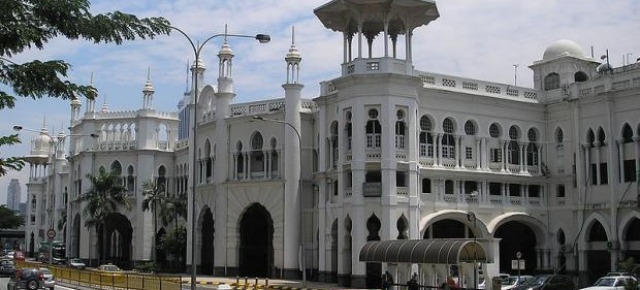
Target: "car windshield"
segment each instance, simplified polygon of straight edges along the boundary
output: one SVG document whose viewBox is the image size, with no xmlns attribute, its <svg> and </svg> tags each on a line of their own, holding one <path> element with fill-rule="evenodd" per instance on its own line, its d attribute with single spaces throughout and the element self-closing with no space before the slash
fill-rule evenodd
<svg viewBox="0 0 640 290">
<path fill-rule="evenodd" d="M 511 285 L 515 285 L 518 279 L 516 278 L 518 277 L 511 277 L 503 279 L 501 285 L 506 286 Z"/>
<path fill-rule="evenodd" d="M 50 270 L 47 268 L 40 268 L 39 270 L 45 275 L 52 274 Z"/>
<path fill-rule="evenodd" d="M 116 266 L 114 265 L 104 265 L 103 268 L 103 270 L 108 271 L 117 271 L 121 270 Z"/>
<path fill-rule="evenodd" d="M 613 286 L 615 283 L 616 278 L 610 278 L 604 277 L 606 278 L 601 278 L 596 281 L 593 286 Z"/>
<path fill-rule="evenodd" d="M 79 259 L 71 259 L 70 262 L 73 263 L 81 263 L 83 262 Z"/>
<path fill-rule="evenodd" d="M 522 285 L 540 285 L 544 284 L 548 276 L 538 276 L 531 278 L 526 280 L 526 282 Z"/>
</svg>

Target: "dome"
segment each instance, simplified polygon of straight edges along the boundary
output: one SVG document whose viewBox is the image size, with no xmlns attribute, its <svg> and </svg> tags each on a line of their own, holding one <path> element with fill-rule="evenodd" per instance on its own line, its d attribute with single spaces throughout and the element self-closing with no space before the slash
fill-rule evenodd
<svg viewBox="0 0 640 290">
<path fill-rule="evenodd" d="M 560 40 L 555 42 L 546 48 L 543 55 L 543 60 L 546 61 L 558 58 L 564 56 L 570 56 L 580 58 L 585 58 L 586 55 L 584 51 L 578 44 L 573 41 L 564 39 L 565 40 Z"/>
</svg>

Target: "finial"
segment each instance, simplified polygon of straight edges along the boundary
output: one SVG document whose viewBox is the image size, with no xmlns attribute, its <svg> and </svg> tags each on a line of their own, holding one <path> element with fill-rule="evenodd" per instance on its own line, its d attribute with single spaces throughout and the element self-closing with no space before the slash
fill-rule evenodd
<svg viewBox="0 0 640 290">
<path fill-rule="evenodd" d="M 150 67 L 148 67 L 147 76 L 147 81 L 150 81 Z"/>
<path fill-rule="evenodd" d="M 295 46 L 295 26 L 292 26 L 292 46 Z"/>
<path fill-rule="evenodd" d="M 224 43 L 227 43 L 228 27 L 228 26 L 225 22 L 225 26 L 224 39 Z"/>
<path fill-rule="evenodd" d="M 188 92 L 189 90 L 189 78 L 190 74 L 189 67 L 189 61 L 187 58 L 186 65 L 186 77 L 185 84 L 186 84 L 185 88 L 185 92 Z"/>
<path fill-rule="evenodd" d="M 91 72 L 90 81 L 90 85 L 93 86 L 94 82 L 94 72 Z"/>
</svg>

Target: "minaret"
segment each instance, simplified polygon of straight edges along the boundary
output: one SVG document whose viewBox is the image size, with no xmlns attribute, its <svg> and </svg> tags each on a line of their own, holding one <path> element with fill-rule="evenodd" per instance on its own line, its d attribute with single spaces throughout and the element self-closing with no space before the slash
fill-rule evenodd
<svg viewBox="0 0 640 290">
<path fill-rule="evenodd" d="M 286 83 L 282 85 L 285 92 L 285 120 L 283 126 L 284 134 L 285 138 L 284 151 L 285 177 L 285 204 L 286 204 L 284 216 L 294 218 L 286 218 L 284 222 L 285 234 L 284 249 L 298 249 L 307 239 L 301 231 L 302 227 L 301 206 L 304 194 L 302 185 L 301 158 L 302 136 L 300 135 L 301 129 L 301 120 L 300 115 L 301 105 L 301 92 L 303 85 L 298 82 L 300 63 L 302 59 L 300 54 L 295 46 L 295 31 L 292 27 L 292 44 L 285 58 L 287 66 L 287 78 Z M 288 270 L 297 269 L 303 265 L 298 265 L 298 255 L 297 251 L 285 250 L 284 265 Z"/>
<path fill-rule="evenodd" d="M 101 108 L 100 114 L 101 113 L 108 113 L 109 111 L 108 105 L 107 102 L 107 96 L 106 94 Z"/>
<path fill-rule="evenodd" d="M 233 85 L 232 70 L 232 62 L 234 55 L 226 36 L 227 32 L 227 28 L 225 24 L 225 33 L 224 42 L 219 53 L 218 52 L 219 64 L 218 91 L 216 94 L 216 116 L 223 118 L 230 116 L 230 106 L 235 96 Z"/>
<path fill-rule="evenodd" d="M 87 104 L 86 113 L 93 113 L 95 112 L 95 108 L 96 100 L 94 99 L 92 100 L 88 100 Z M 90 81 L 90 86 L 94 87 L 94 74 L 92 71 Z M 96 97 L 97 99 L 97 94 Z"/>
<path fill-rule="evenodd" d="M 144 87 L 142 91 L 143 93 L 143 109 L 148 110 L 154 109 L 153 108 L 153 104 L 152 106 L 153 98 L 153 97 L 155 90 L 151 81 L 150 76 L 150 68 L 148 68 L 147 76 L 147 80 Z"/>
</svg>

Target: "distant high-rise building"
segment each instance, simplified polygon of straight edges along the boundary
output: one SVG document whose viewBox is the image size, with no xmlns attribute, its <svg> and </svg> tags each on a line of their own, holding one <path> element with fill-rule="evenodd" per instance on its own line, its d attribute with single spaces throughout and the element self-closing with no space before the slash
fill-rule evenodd
<svg viewBox="0 0 640 290">
<path fill-rule="evenodd" d="M 8 187 L 7 194 L 7 207 L 10 209 L 17 211 L 20 209 L 19 207 L 21 195 L 21 187 L 18 179 L 12 179 Z"/>
</svg>

